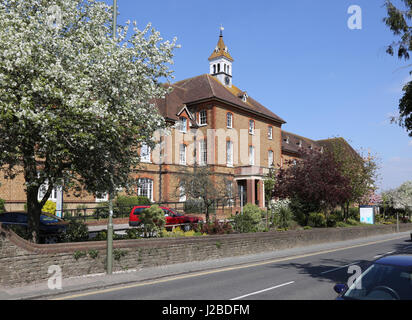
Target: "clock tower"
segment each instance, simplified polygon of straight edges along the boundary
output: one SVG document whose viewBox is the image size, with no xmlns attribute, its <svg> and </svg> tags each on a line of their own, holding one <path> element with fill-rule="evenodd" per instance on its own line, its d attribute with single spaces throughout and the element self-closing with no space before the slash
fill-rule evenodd
<svg viewBox="0 0 412 320">
<path fill-rule="evenodd" d="M 215 77 L 224 85 L 228 87 L 232 87 L 232 64 L 234 60 L 229 53 L 228 49 L 223 40 L 223 32 L 224 28 L 222 26 L 220 29 L 220 35 L 218 43 L 212 54 L 209 58 L 210 68 L 210 74 Z"/>
</svg>

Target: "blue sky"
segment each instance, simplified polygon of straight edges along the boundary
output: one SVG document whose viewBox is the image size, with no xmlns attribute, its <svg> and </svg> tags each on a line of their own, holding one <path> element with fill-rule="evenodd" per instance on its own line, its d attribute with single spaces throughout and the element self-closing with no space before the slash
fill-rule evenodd
<svg viewBox="0 0 412 320">
<path fill-rule="evenodd" d="M 209 66 L 207 59 L 218 41 L 220 24 L 224 25 L 224 39 L 235 62 L 233 66 L 233 83 L 287 121 L 283 129 L 315 140 L 342 136 L 356 149 L 379 156 L 380 178 L 378 185 L 381 190 L 397 187 L 407 180 L 412 180 L 412 140 L 403 128 L 389 122 L 389 117 L 396 114 L 403 85 L 410 79 L 409 72 L 412 68 L 407 66 L 410 62 L 401 61 L 386 54 L 386 48 L 395 38 L 382 21 L 385 16 L 384 0 L 288 0 L 283 1 L 263 0 L 247 1 L 241 0 L 209 1 L 187 0 L 154 0 L 148 1 L 118 0 L 120 25 L 129 19 L 136 21 L 141 29 L 150 21 L 166 40 L 177 36 L 181 48 L 176 50 L 173 68 L 176 81 L 206 73 Z M 346 24 L 350 16 L 347 11 L 352 4 L 362 8 L 362 30 L 350 30 Z"/>
</svg>

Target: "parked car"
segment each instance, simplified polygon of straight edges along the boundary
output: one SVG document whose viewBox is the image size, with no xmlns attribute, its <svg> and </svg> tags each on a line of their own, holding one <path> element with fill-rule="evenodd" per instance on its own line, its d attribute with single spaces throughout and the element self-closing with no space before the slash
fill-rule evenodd
<svg viewBox="0 0 412 320">
<path fill-rule="evenodd" d="M 412 300 L 412 255 L 393 255 L 383 257 L 373 262 L 371 266 L 349 287 L 345 284 L 337 284 L 334 289 L 339 295 L 337 300 Z"/>
<path fill-rule="evenodd" d="M 183 224 L 182 229 L 186 231 L 189 231 L 192 225 L 195 225 L 202 221 L 202 219 L 193 216 L 189 216 L 181 214 L 170 208 L 164 207 L 159 207 L 165 212 L 166 229 L 170 229 L 174 225 Z M 129 226 L 138 226 L 140 223 L 139 215 L 146 209 L 151 207 L 149 206 L 136 206 L 130 211 L 129 222 Z"/>
<path fill-rule="evenodd" d="M 40 243 L 56 243 L 59 236 L 66 232 L 67 228 L 67 222 L 64 221 L 56 216 L 43 212 L 40 216 L 40 225 L 39 229 L 40 235 Z M 7 212 L 0 214 L 0 222 L 4 227 L 13 226 L 17 226 L 22 227 L 24 231 L 27 231 L 28 223 L 28 217 L 27 212 L 19 211 L 13 212 Z"/>
</svg>

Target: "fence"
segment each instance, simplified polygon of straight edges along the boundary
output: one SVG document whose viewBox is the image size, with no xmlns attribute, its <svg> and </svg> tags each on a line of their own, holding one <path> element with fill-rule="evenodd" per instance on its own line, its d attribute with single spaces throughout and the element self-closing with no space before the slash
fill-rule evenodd
<svg viewBox="0 0 412 320">
<path fill-rule="evenodd" d="M 108 206 L 89 207 L 80 207 L 76 209 L 63 209 L 62 215 L 62 219 L 67 220 L 80 220 L 85 222 L 92 221 L 97 221 L 107 219 L 109 216 L 109 207 Z M 174 211 L 180 213 L 188 214 L 205 215 L 206 207 L 198 200 L 189 200 L 184 202 L 167 202 L 153 203 L 150 205 L 158 205 L 162 207 L 170 208 Z M 219 200 L 215 200 L 209 208 L 209 213 L 212 215 L 229 216 L 236 213 L 236 208 L 240 207 L 240 201 L 237 199 L 223 199 Z M 113 218 L 128 218 L 132 209 L 137 205 L 121 206 L 113 206 Z"/>
</svg>

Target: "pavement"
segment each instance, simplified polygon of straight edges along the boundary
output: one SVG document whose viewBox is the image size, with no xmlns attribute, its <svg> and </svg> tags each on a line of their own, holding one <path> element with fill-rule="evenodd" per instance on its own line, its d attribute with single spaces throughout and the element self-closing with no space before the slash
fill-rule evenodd
<svg viewBox="0 0 412 320">
<path fill-rule="evenodd" d="M 402 233 L 390 234 L 339 242 L 328 243 L 262 253 L 251 255 L 196 262 L 178 264 L 149 268 L 132 270 L 117 272 L 112 275 L 100 274 L 88 275 L 69 278 L 62 280 L 62 289 L 49 290 L 47 282 L 28 286 L 12 288 L 0 288 L 0 300 L 34 300 L 38 299 L 42 300 L 81 293 L 96 290 L 143 284 L 151 281 L 157 283 L 171 279 L 188 279 L 197 273 L 206 274 L 224 274 L 226 270 L 231 270 L 246 269 L 250 266 L 260 266 L 268 264 L 274 259 L 292 259 L 293 257 L 300 258 L 321 254 L 327 255 L 331 251 L 344 251 L 348 248 L 363 248 L 364 252 L 368 250 L 368 245 L 372 243 L 383 243 L 393 241 L 399 241 L 406 242 L 410 237 L 410 232 L 404 232 Z M 161 295 L 147 299 L 162 299 Z M 346 255 L 350 256 L 348 251 Z"/>
</svg>

